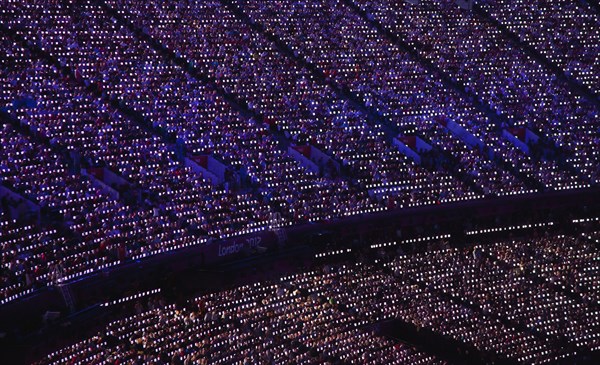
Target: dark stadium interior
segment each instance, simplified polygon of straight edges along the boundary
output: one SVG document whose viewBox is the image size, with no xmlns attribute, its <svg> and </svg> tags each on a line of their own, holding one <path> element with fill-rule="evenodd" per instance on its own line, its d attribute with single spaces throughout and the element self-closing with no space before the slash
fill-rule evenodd
<svg viewBox="0 0 600 365">
<path fill-rule="evenodd" d="M 600 4 L 595 0 L 0 0 L 0 359 L 8 364 L 600 364 Z"/>
</svg>

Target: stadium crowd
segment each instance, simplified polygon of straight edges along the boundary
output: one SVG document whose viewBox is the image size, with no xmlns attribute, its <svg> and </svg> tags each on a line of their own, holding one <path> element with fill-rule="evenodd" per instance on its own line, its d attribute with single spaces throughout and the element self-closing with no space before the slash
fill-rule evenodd
<svg viewBox="0 0 600 365">
<path fill-rule="evenodd" d="M 500 22 L 505 25 L 521 39 L 531 45 L 550 60 L 558 65 L 568 74 L 598 93 L 600 64 L 597 57 L 597 45 L 600 40 L 600 18 L 588 2 L 573 2 L 561 0 L 549 0 L 537 1 L 533 4 L 528 4 L 523 1 L 501 1 L 482 1 L 482 8 Z"/>
<path fill-rule="evenodd" d="M 598 161 L 590 147 L 598 142 L 598 132 L 593 122 L 598 119 L 598 110 L 574 93 L 548 69 L 515 44 L 489 22 L 457 7 L 453 2 L 423 1 L 418 5 L 407 3 L 400 4 L 385 0 L 354 0 L 359 6 L 388 29 L 404 39 L 425 58 L 432 61 L 444 71 L 463 84 L 479 98 L 516 125 L 524 125 L 535 131 L 545 133 L 555 143 L 573 153 L 573 161 L 588 178 L 597 181 Z M 594 44 L 592 33 L 584 38 Z M 511 7 L 498 4 L 498 8 L 506 10 Z M 564 119 L 577 122 L 564 123 Z M 535 27 L 539 31 L 545 27 Z M 559 49 L 550 47 L 554 51 Z"/>
<path fill-rule="evenodd" d="M 548 132 L 558 145 L 568 148 L 580 158 L 574 163 L 591 178 L 597 179 L 597 171 L 586 158 L 585 143 L 578 144 L 579 139 L 594 140 L 597 134 L 589 134 L 590 122 L 598 113 L 584 102 L 571 96 L 553 99 L 553 105 L 544 99 L 534 103 L 533 93 L 528 93 L 531 102 L 519 103 L 519 108 L 528 113 L 524 117 L 511 110 L 502 123 L 494 122 L 470 105 L 455 91 L 446 87 L 404 50 L 383 36 L 378 35 L 376 29 L 355 13 L 341 0 L 296 2 L 277 2 L 256 0 L 235 2 L 256 21 L 262 24 L 287 43 L 293 50 L 321 68 L 327 76 L 359 95 L 367 105 L 372 105 L 394 123 L 401 125 L 412 116 L 423 116 L 430 121 L 438 117 L 454 120 L 501 155 L 512 165 L 518 163 L 507 158 L 509 153 L 517 153 L 501 139 L 501 130 L 524 122 L 539 131 Z M 548 163 L 529 163 L 528 168 L 533 168 L 538 179 L 555 188 L 586 185 L 585 179 L 575 174 L 560 172 L 556 167 L 548 169 Z M 457 65 L 464 68 L 473 61 L 466 51 L 477 52 L 481 49 L 464 36 L 459 37 L 460 32 L 448 32 L 443 29 L 435 32 L 435 36 L 456 38 L 456 42 L 466 42 L 461 48 L 466 57 Z M 518 87 L 525 85 L 535 87 L 537 80 L 519 82 L 515 79 L 500 83 L 496 76 L 493 89 L 503 89 L 512 84 Z M 545 122 L 553 115 L 562 119 L 566 114 L 571 118 L 582 119 L 580 123 L 561 123 L 558 119 L 549 126 Z M 450 43 L 442 40 L 439 44 L 444 62 L 453 62 L 451 49 L 444 48 Z M 549 91 L 556 92 L 547 81 L 539 87 L 540 97 L 547 96 Z M 389 3 L 393 13 L 398 8 L 421 8 L 406 2 L 396 5 Z M 408 17 L 397 15 L 388 15 L 385 19 L 393 23 Z M 429 7 L 423 6 L 423 15 L 438 20 Z M 522 101 L 527 99 L 512 98 L 497 91 L 503 102 L 514 100 Z M 474 77 L 469 68 L 461 70 L 461 77 Z M 408 25 L 413 33 L 419 34 L 419 26 Z M 552 132 L 557 128 L 570 128 L 569 132 Z M 508 72 L 521 72 L 519 68 L 509 68 Z M 464 32 L 477 39 L 476 32 Z M 424 25 L 420 28 L 428 31 L 432 28 Z M 537 117 L 543 107 L 545 114 Z M 478 19 L 467 18 L 476 24 Z M 493 74 L 489 71 L 485 71 L 486 77 Z M 475 27 L 464 21 L 466 27 Z M 496 108 L 499 114 L 505 110 Z"/>
<path fill-rule="evenodd" d="M 464 248 L 452 248 L 442 244 L 432 251 L 418 253 L 396 250 L 372 250 L 370 255 L 362 254 L 359 262 L 326 264 L 272 281 L 260 282 L 199 296 L 183 305 L 153 306 L 131 317 L 111 323 L 94 337 L 48 355 L 40 364 L 63 363 L 96 363 L 108 360 L 123 363 L 175 363 L 194 364 L 217 363 L 382 363 L 441 364 L 445 362 L 407 344 L 389 339 L 375 329 L 374 324 L 396 319 L 470 345 L 479 350 L 527 364 L 575 362 L 578 352 L 596 349 L 599 342 L 597 304 L 590 302 L 583 296 L 567 298 L 565 291 L 574 290 L 576 284 L 566 282 L 564 287 L 551 285 L 539 278 L 537 269 L 543 269 L 545 254 L 571 250 L 583 262 L 573 270 L 583 279 L 595 282 L 597 273 L 586 269 L 586 265 L 593 265 L 598 257 L 598 249 L 588 241 L 572 236 L 554 236 L 548 235 L 517 242 L 510 240 Z M 529 267 L 522 267 L 512 261 L 511 255 L 536 257 Z M 555 346 L 563 335 L 567 345 Z"/>
<path fill-rule="evenodd" d="M 400 185 L 404 197 L 408 190 L 417 190 L 420 195 L 429 194 L 421 187 L 428 186 L 431 194 L 415 201 L 400 201 L 399 205 L 418 205 L 419 201 L 450 200 L 465 194 L 465 187 L 442 172 L 434 172 L 433 176 L 409 161 L 384 140 L 381 126 L 371 126 L 363 115 L 345 100 L 341 100 L 330 86 L 317 80 L 306 70 L 282 54 L 269 42 L 258 34 L 217 1 L 198 3 L 178 2 L 167 5 L 160 1 L 150 2 L 152 11 L 148 11 L 148 4 L 140 1 L 118 1 L 109 3 L 133 23 L 146 30 L 170 48 L 179 52 L 202 71 L 210 75 L 227 91 L 236 93 L 249 103 L 250 108 L 259 112 L 264 116 L 265 122 L 283 132 L 294 143 L 314 145 L 329 153 L 350 168 L 358 183 L 372 189 L 384 185 Z M 200 49 L 194 45 L 201 40 L 206 47 Z M 409 179 L 414 181 L 413 186 L 402 184 Z"/>
<path fill-rule="evenodd" d="M 12 216 L 9 198 L 3 198 L 0 224 L 3 230 L 0 301 L 12 300 L 40 286 L 72 278 L 124 262 L 178 248 L 272 228 L 272 216 L 280 216 L 283 225 L 323 221 L 384 210 L 536 191 L 520 174 L 550 189 L 577 188 L 597 181 L 598 113 L 482 20 L 472 16 L 467 23 L 458 11 L 425 1 L 427 8 L 395 8 L 384 1 L 358 1 L 374 18 L 409 39 L 419 52 L 466 85 L 514 123 L 500 126 L 381 34 L 343 3 L 332 0 L 293 2 L 251 0 L 228 6 L 218 2 L 110 0 L 105 3 L 90 0 L 25 2 L 1 0 L 0 64 L 2 127 L 0 131 L 0 181 L 3 187 L 40 208 L 42 225 Z M 551 158 L 522 151 L 501 135 L 506 128 L 523 125 L 556 140 L 575 167 L 570 170 Z M 400 152 L 389 136 L 389 126 L 407 136 L 418 136 L 456 163 L 422 166 Z M 286 146 L 315 146 L 343 167 L 340 172 L 314 172 L 286 152 Z M 112 196 L 86 169 L 93 167 L 107 168 L 143 194 L 139 202 Z M 232 180 L 216 182 L 186 164 L 183 157 L 208 156 L 219 159 L 227 168 Z M 378 111 L 392 125 L 384 126 L 338 91 L 345 88 L 358 95 L 364 107 Z M 276 35 L 298 57 L 317 67 L 326 77 L 322 79 L 264 34 Z M 447 128 L 450 123 L 460 124 L 479 143 L 473 145 Z M 148 42 L 146 34 L 187 62 L 183 65 Z M 478 42 L 446 30 L 460 25 Z M 240 111 L 226 98 L 230 92 L 248 108 Z M 415 24 L 391 21 L 406 10 Z M 466 51 L 452 53 L 443 48 L 450 44 L 462 45 Z M 48 225 L 44 217 L 59 217 L 60 229 Z M 235 7 L 251 17 L 250 25 L 235 12 Z M 488 44 L 503 44 L 498 51 L 487 51 Z M 477 66 L 466 73 L 464 59 Z M 265 25 L 265 33 L 254 28 L 255 23 Z M 439 29 L 425 37 L 425 29 Z M 528 109 L 520 99 L 528 95 Z M 111 15 L 110 6 L 124 21 Z"/>
</svg>

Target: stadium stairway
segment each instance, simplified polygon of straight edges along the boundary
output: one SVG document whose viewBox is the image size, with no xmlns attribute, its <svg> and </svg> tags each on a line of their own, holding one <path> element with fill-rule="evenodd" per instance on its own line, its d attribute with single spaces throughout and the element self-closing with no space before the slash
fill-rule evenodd
<svg viewBox="0 0 600 365">
<path fill-rule="evenodd" d="M 13 31 L 0 24 L 0 32 L 7 34 L 20 43 L 37 57 L 56 67 L 59 70 L 68 78 L 85 87 L 87 92 L 92 95 L 107 102 L 112 107 L 120 112 L 127 118 L 151 134 L 158 136 L 163 139 L 165 143 L 175 149 L 175 136 L 170 135 L 166 131 L 159 127 L 153 127 L 152 122 L 133 109 L 115 98 L 110 98 L 97 89 L 94 83 L 87 85 L 83 80 L 79 80 L 75 75 L 75 71 L 64 65 L 55 57 L 42 49 L 37 45 L 27 41 Z M 70 156 L 66 146 L 55 144 L 51 144 L 47 137 L 35 136 L 64 156 Z M 63 231 L 68 232 L 72 238 L 74 233 L 66 227 L 66 222 L 62 219 L 58 222 Z M 180 220 L 173 211 L 166 214 L 174 221 Z M 66 161 L 72 166 L 74 162 L 70 159 Z M 156 207 L 153 202 L 151 207 Z M 82 237 L 76 236 L 81 241 Z M 81 171 L 75 171 L 78 175 Z M 142 202 L 136 202 L 137 206 Z M 118 199 L 122 200 L 123 196 Z M 12 123 L 19 123 L 17 121 Z"/>
<path fill-rule="evenodd" d="M 79 171 L 73 171 L 74 163 L 70 153 L 62 146 L 56 144 L 50 143 L 50 140 L 41 135 L 35 133 L 27 127 L 20 124 L 18 120 L 4 111 L 0 110 L 0 121 L 5 122 L 12 126 L 19 134 L 33 137 L 39 142 L 61 156 L 72 172 L 77 173 Z M 12 186 L 7 186 L 5 182 L 0 181 L 0 185 L 25 201 L 28 201 L 32 204 L 36 205 L 38 210 L 37 218 L 35 220 L 37 224 L 48 225 L 48 223 L 57 223 L 50 220 L 51 217 L 45 216 L 45 212 L 41 210 L 37 201 L 34 201 L 18 192 L 14 190 Z M 64 234 L 70 231 L 64 226 L 64 222 L 60 222 L 61 233 Z M 15 217 L 11 217 L 16 220 L 19 220 L 24 217 Z"/>
<path fill-rule="evenodd" d="M 401 49 L 408 53 L 429 71 L 436 76 L 449 88 L 456 91 L 493 121 L 499 125 L 501 124 L 514 125 L 513 121 L 495 112 L 486 102 L 467 90 L 461 82 L 451 77 L 439 68 L 438 66 L 422 57 L 415 49 L 396 34 L 388 30 L 373 16 L 360 8 L 351 0 L 343 0 L 344 3 L 361 17 L 366 22 L 372 25 L 379 33 Z M 494 23 L 510 40 L 514 42 L 539 62 L 548 67 L 560 78 L 576 89 L 581 94 L 586 96 L 589 101 L 600 106 L 600 101 L 590 90 L 585 88 L 574 81 L 567 78 L 561 70 L 531 48 L 519 41 L 517 37 L 496 21 L 485 14 L 479 14 Z M 529 188 L 540 188 L 540 184 L 534 181 L 510 166 L 503 165 L 509 172 L 518 177 L 523 181 L 527 183 Z M 554 161 L 563 169 L 573 173 L 578 172 L 576 168 L 571 164 L 565 161 L 559 160 Z M 545 144 L 555 151 L 554 156 L 561 156 L 561 151 L 553 141 L 546 141 Z M 484 11 L 475 5 L 476 11 Z M 540 136 L 546 137 L 540 133 Z"/>
<path fill-rule="evenodd" d="M 381 115 L 362 103 L 349 90 L 345 90 L 335 83 L 327 79 L 321 70 L 295 53 L 283 42 L 275 36 L 267 32 L 262 26 L 251 21 L 249 17 L 230 1 L 222 0 L 221 2 L 237 16 L 258 33 L 274 44 L 279 52 L 301 66 L 307 69 L 320 81 L 332 87 L 340 99 L 348 101 L 366 115 L 371 125 L 381 125 L 388 141 L 392 141 L 394 137 L 398 135 L 398 129 L 383 119 Z M 138 37 L 149 44 L 152 48 L 185 69 L 189 74 L 206 83 L 218 92 L 230 105 L 244 116 L 262 123 L 264 119 L 261 114 L 249 108 L 247 103 L 237 95 L 229 93 L 217 84 L 216 80 L 200 71 L 189 62 L 161 43 L 152 36 L 144 32 L 122 16 L 117 11 L 102 0 L 96 1 L 106 12 Z M 473 190 L 479 194 L 483 193 L 480 187 L 476 185 L 473 179 L 465 174 L 459 174 L 457 177 Z M 273 137 L 280 143 L 280 147 L 285 150 L 291 141 L 282 134 L 271 130 Z M 457 171 L 458 161 L 452 157 L 451 171 Z M 349 180 L 352 172 L 342 171 L 342 177 Z M 327 154 L 341 166 L 341 161 L 335 157 Z"/>
<path fill-rule="evenodd" d="M 309 62 L 296 52 L 293 51 L 287 44 L 265 28 L 262 24 L 255 22 L 235 4 L 230 0 L 218 0 L 230 11 L 258 34 L 260 34 L 273 44 L 280 53 L 311 72 L 313 76 L 322 83 L 331 87 L 339 98 L 347 101 L 365 115 L 372 126 L 376 124 L 381 125 L 388 141 L 391 141 L 397 134 L 397 130 L 387 123 L 382 123 L 382 116 L 377 111 L 361 102 L 356 96 L 346 88 L 341 86 L 327 78 L 322 71 L 314 63 Z M 341 175 L 346 178 L 350 177 L 349 172 L 342 168 Z M 341 163 L 335 156 L 328 155 L 339 164 Z"/>
<path fill-rule="evenodd" d="M 591 350 L 582 349 L 568 339 L 558 334 L 547 334 L 537 329 L 533 329 L 520 322 L 513 320 L 509 320 L 503 317 L 498 318 L 506 324 L 512 324 L 514 327 L 523 331 L 529 331 L 539 338 L 556 344 L 558 347 L 562 344 L 567 344 L 570 348 L 579 353 L 593 358 L 597 358 L 599 354 L 594 354 Z M 525 269 L 524 275 L 530 278 L 533 283 L 548 285 L 553 291 L 565 294 L 566 296 L 579 302 L 583 302 L 594 307 L 598 307 L 598 303 L 592 301 L 583 297 L 579 294 L 572 291 L 567 288 L 554 283 L 540 276 L 530 269 Z M 513 267 L 499 258 L 487 253 L 483 253 L 484 256 L 496 262 L 507 270 L 513 269 Z"/>
<path fill-rule="evenodd" d="M 229 105 L 243 116 L 261 123 L 263 122 L 263 116 L 257 112 L 249 108 L 245 100 L 241 99 L 236 95 L 228 92 L 221 87 L 209 76 L 202 72 L 191 63 L 168 48 L 155 38 L 135 26 L 102 0 L 97 0 L 96 3 L 108 14 L 114 18 L 123 26 L 133 33 L 137 37 L 145 42 L 166 59 L 172 61 L 188 73 L 197 79 L 208 85 L 227 101 Z M 248 189 L 256 199 L 263 199 L 261 197 L 251 182 L 242 179 L 242 189 Z M 278 143 L 281 150 L 286 152 L 289 142 L 281 135 L 272 134 Z M 123 103 L 122 107 L 127 107 Z"/>
<path fill-rule="evenodd" d="M 509 328 L 513 328 L 519 332 L 528 332 L 530 333 L 544 342 L 555 343 L 558 347 L 561 344 L 568 343 L 565 339 L 559 338 L 534 329 L 532 329 L 517 321 L 508 319 L 498 314 L 487 312 L 477 304 L 440 289 L 433 289 L 429 288 L 429 290 L 437 296 L 445 299 L 453 303 L 463 306 L 483 315 L 486 315 L 493 319 L 498 321 Z M 429 284 L 432 283 L 422 280 L 411 279 L 411 284 L 417 285 L 423 289 L 427 289 Z M 576 351 L 575 346 L 569 343 L 570 346 Z"/>
<path fill-rule="evenodd" d="M 591 103 L 600 109 L 600 95 L 597 95 L 586 86 L 566 75 L 564 71 L 560 67 L 536 50 L 529 44 L 519 39 L 518 35 L 511 31 L 504 25 L 488 13 L 482 8 L 478 4 L 474 4 L 473 11 L 479 16 L 492 24 L 501 31 L 504 36 L 525 52 L 525 53 L 550 70 L 558 77 L 558 79 L 567 84 L 571 89 L 571 90 L 587 99 Z"/>
<path fill-rule="evenodd" d="M 538 283 L 544 283 L 551 288 L 556 292 L 559 292 L 564 294 L 568 297 L 579 302 L 584 302 L 589 305 L 593 307 L 597 307 L 600 305 L 592 300 L 585 297 L 580 293 L 573 290 L 568 286 L 560 285 L 542 276 L 529 268 L 525 267 L 524 269 L 524 275 L 530 278 L 533 282 Z M 490 259 L 495 261 L 501 266 L 508 270 L 512 269 L 512 266 L 508 263 L 497 257 L 491 255 L 487 253 L 483 253 L 483 255 Z"/>
<path fill-rule="evenodd" d="M 499 365 L 516 365 L 517 362 L 478 350 L 474 347 L 462 342 L 457 341 L 425 328 L 419 328 L 413 324 L 399 319 L 395 319 L 390 321 L 377 324 L 378 329 L 377 333 L 395 340 L 399 342 L 405 342 L 421 350 L 432 354 L 446 361 L 450 364 L 463 365 L 489 364 L 492 363 Z M 431 346 L 431 343 L 435 343 L 439 346 Z"/>
<path fill-rule="evenodd" d="M 164 57 L 172 61 L 194 77 L 208 85 L 215 90 L 232 106 L 245 117 L 252 118 L 262 122 L 262 116 L 254 111 L 249 109 L 247 103 L 243 100 L 239 99 L 236 95 L 229 93 L 220 86 L 211 78 L 200 71 L 184 58 L 178 55 L 172 50 L 168 48 L 152 36 L 146 33 L 132 24 L 121 16 L 118 11 L 109 6 L 104 0 L 97 0 L 96 3 L 109 15 L 114 18 L 122 25 L 130 31 L 137 37 L 147 43 L 153 49 L 158 52 Z"/>
<path fill-rule="evenodd" d="M 258 33 L 262 34 L 266 38 L 274 44 L 280 52 L 311 72 L 318 80 L 332 87 L 339 97 L 348 101 L 367 116 L 371 124 L 377 124 L 382 126 L 388 140 L 391 140 L 399 134 L 399 128 L 395 126 L 373 107 L 367 105 L 346 87 L 339 85 L 334 81 L 326 77 L 322 70 L 314 64 L 308 61 L 301 55 L 294 51 L 283 41 L 278 37 L 266 29 L 263 25 L 252 20 L 246 13 L 230 0 L 220 0 L 222 4 L 232 11 L 232 12 Z M 457 158 L 436 149 L 435 154 L 439 159 L 446 161 L 449 165 L 448 170 L 456 177 L 474 191 L 479 194 L 483 194 L 483 190 L 474 182 L 473 178 L 463 173 L 458 172 L 460 164 Z M 502 164 L 502 168 L 516 176 L 527 185 L 531 189 L 538 190 L 542 187 L 538 182 L 526 176 L 510 166 L 506 164 Z M 437 70 L 438 69 L 427 69 L 437 75 L 449 86 L 453 89 L 460 91 L 456 85 L 451 84 L 451 81 Z M 414 52 L 401 45 L 402 50 L 407 51 L 421 63 L 428 62 L 417 56 Z M 495 113 L 489 107 L 485 112 L 499 121 Z M 463 95 L 476 103 L 476 99 L 465 93 L 463 88 Z M 420 136 L 421 138 L 426 139 L 426 137 Z"/>
<path fill-rule="evenodd" d="M 275 45 L 279 52 L 291 59 L 301 66 L 307 69 L 320 81 L 333 88 L 333 89 L 340 98 L 347 100 L 355 107 L 361 111 L 367 116 L 371 123 L 377 123 L 382 121 L 382 115 L 373 108 L 366 105 L 346 87 L 341 86 L 327 78 L 321 69 L 314 64 L 310 62 L 293 50 L 282 40 L 268 30 L 261 24 L 253 21 L 246 13 L 230 0 L 220 0 L 222 4 L 228 8 L 233 13 L 256 32 L 262 34 L 264 37 Z M 388 137 L 392 138 L 397 135 L 395 129 L 385 124 L 384 129 Z"/>
<path fill-rule="evenodd" d="M 250 108 L 247 102 L 238 95 L 229 92 L 217 83 L 215 79 L 201 71 L 190 62 L 183 57 L 178 55 L 175 51 L 167 47 L 154 37 L 146 33 L 126 19 L 116 10 L 109 5 L 103 0 L 96 0 L 96 3 L 108 14 L 113 17 L 137 37 L 144 41 L 152 48 L 168 60 L 172 61 L 176 64 L 181 67 L 190 75 L 210 86 L 214 90 L 235 110 L 240 113 L 243 117 L 251 119 L 259 123 L 264 123 L 264 116 L 258 112 Z M 291 140 L 282 133 L 271 128 L 270 132 L 274 139 L 278 144 L 280 150 L 285 151 L 292 144 Z M 261 200 L 262 196 L 258 191 L 256 186 L 252 182 L 243 180 L 242 183 L 242 188 L 250 191 L 255 199 Z M 349 175 L 342 173 L 341 177 L 349 181 Z M 329 157 L 335 160 L 335 157 L 329 155 Z"/>
<path fill-rule="evenodd" d="M 503 122 L 509 122 L 505 118 L 498 116 L 492 108 L 483 101 L 479 100 L 474 94 L 468 92 L 461 83 L 453 79 L 433 63 L 420 56 L 416 50 L 397 35 L 387 30 L 372 16 L 358 7 L 352 0 L 342 0 L 346 5 L 363 19 L 367 23 L 374 27 L 381 35 L 389 40 L 394 44 L 407 53 L 427 70 L 437 77 L 443 82 L 445 86 L 459 93 L 464 99 L 469 101 L 478 109 L 494 122 L 499 125 Z"/>
<path fill-rule="evenodd" d="M 559 80 L 568 85 L 571 90 L 585 98 L 589 102 L 600 109 L 600 95 L 596 94 L 586 86 L 566 75 L 564 71 L 557 65 L 550 60 L 527 43 L 519 39 L 518 35 L 511 31 L 504 25 L 485 11 L 482 7 L 475 3 L 473 9 L 476 14 L 492 24 L 509 40 L 517 47 L 523 50 L 529 56 L 553 72 Z M 557 161 L 560 167 L 572 172 L 577 172 L 576 168 L 564 161 Z M 553 146 L 557 151 L 559 147 Z M 596 4 L 596 10 L 600 9 Z M 596 1 L 591 0 L 590 4 Z"/>
<path fill-rule="evenodd" d="M 101 91 L 97 89 L 96 85 L 91 83 L 87 86 L 84 81 L 78 80 L 75 76 L 75 71 L 69 67 L 64 65 L 55 57 L 42 49 L 37 45 L 25 40 L 14 31 L 0 24 L 0 31 L 8 34 L 20 43 L 37 57 L 44 60 L 48 63 L 54 66 L 70 79 L 74 80 L 85 87 L 89 93 L 108 102 L 111 106 L 138 124 L 145 130 L 151 133 L 162 137 L 165 142 L 172 145 L 175 141 L 174 136 L 170 136 L 166 131 L 158 127 L 154 127 L 150 121 L 145 118 L 139 113 L 130 108 L 126 105 L 116 100 L 116 98 L 111 99 L 102 95 Z"/>
</svg>

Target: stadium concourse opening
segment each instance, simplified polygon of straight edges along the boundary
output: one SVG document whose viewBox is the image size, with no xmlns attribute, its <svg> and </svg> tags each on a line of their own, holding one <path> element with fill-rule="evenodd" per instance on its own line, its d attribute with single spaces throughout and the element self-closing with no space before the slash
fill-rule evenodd
<svg viewBox="0 0 600 365">
<path fill-rule="evenodd" d="M 148 364 L 596 364 L 600 363 L 599 271 L 600 203 L 600 8 L 596 0 L 480 0 L 476 1 L 316 0 L 0 0 L 0 350 L 9 363 Z"/>
</svg>

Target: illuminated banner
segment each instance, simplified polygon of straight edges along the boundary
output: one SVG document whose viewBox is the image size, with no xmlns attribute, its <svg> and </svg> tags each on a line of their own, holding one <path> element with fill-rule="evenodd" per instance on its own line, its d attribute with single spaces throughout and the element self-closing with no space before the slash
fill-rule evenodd
<svg viewBox="0 0 600 365">
<path fill-rule="evenodd" d="M 237 238 L 232 238 L 222 242 L 214 242 L 206 247 L 205 248 L 206 262 L 213 262 L 228 257 L 236 255 L 250 255 L 263 252 L 277 245 L 278 241 L 277 236 L 274 232 L 269 231 L 250 236 L 245 236 Z"/>
</svg>

